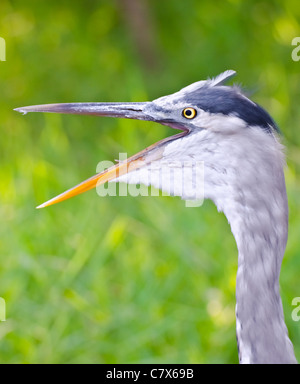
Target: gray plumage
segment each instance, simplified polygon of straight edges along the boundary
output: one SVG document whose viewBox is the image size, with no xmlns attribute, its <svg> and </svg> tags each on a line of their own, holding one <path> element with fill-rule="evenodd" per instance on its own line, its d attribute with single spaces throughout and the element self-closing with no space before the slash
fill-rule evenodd
<svg viewBox="0 0 300 384">
<path fill-rule="evenodd" d="M 19 108 L 19 112 L 50 112 L 88 114 L 155 121 L 183 131 L 177 135 L 163 140 L 127 160 L 132 167 L 123 172 L 123 165 L 117 165 L 51 200 L 40 207 L 44 207 L 66 199 L 93 187 L 96 182 L 121 181 L 133 184 L 142 183 L 160 188 L 174 195 L 179 195 L 184 199 L 193 199 L 197 198 L 192 187 L 199 177 L 192 165 L 201 162 L 204 168 L 204 198 L 213 200 L 219 210 L 225 213 L 238 247 L 238 266 L 236 290 L 236 328 L 240 363 L 296 363 L 293 347 L 286 328 L 279 290 L 279 278 L 282 260 L 286 246 L 288 229 L 288 207 L 283 169 L 285 163 L 283 147 L 280 143 L 277 126 L 265 110 L 245 96 L 238 87 L 225 86 L 224 82 L 234 75 L 235 71 L 227 71 L 213 79 L 195 83 L 171 95 L 162 97 L 151 102 L 139 103 L 80 103 L 47 105 Z M 183 179 L 168 180 L 164 173 L 170 169 L 180 168 L 184 164 L 191 172 Z M 111 174 L 117 168 L 119 173 Z M 167 185 L 162 182 L 167 179 Z"/>
</svg>

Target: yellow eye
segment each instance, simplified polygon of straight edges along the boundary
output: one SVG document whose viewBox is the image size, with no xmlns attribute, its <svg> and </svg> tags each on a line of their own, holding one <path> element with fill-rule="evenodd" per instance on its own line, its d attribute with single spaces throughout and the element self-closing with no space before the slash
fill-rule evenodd
<svg viewBox="0 0 300 384">
<path fill-rule="evenodd" d="M 188 107 L 190 108 L 185 108 L 182 113 L 183 117 L 187 118 L 188 119 L 192 119 L 196 117 L 197 113 L 197 112 L 194 108 Z"/>
</svg>

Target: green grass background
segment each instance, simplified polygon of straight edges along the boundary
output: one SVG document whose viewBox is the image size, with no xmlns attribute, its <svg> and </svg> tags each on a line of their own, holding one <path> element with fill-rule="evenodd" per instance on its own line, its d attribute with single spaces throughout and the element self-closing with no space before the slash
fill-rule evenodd
<svg viewBox="0 0 300 384">
<path fill-rule="evenodd" d="M 0 296 L 6 300 L 7 321 L 0 323 L 0 363 L 238 363 L 235 335 L 235 279 L 237 267 L 237 249 L 226 219 L 209 200 L 200 208 L 186 208 L 181 198 L 163 197 L 99 197 L 94 190 L 48 209 L 36 210 L 36 206 L 95 173 L 97 163 L 102 160 L 114 160 L 121 151 L 131 155 L 160 139 L 174 133 L 171 129 L 150 123 L 93 117 L 32 114 L 23 117 L 12 109 L 20 106 L 56 102 L 95 101 L 146 101 L 176 91 L 192 82 L 216 75 L 226 69 L 235 69 L 238 73 L 236 81 L 253 93 L 252 98 L 268 110 L 281 127 L 287 149 L 286 177 L 290 210 L 289 240 L 281 274 L 281 288 L 286 320 L 296 353 L 300 360 L 300 322 L 292 321 L 292 298 L 300 296 L 300 182 L 300 132 L 299 83 L 300 63 L 292 60 L 292 39 L 300 34 L 300 9 L 298 0 L 245 1 L 235 0 L 200 1 L 196 0 L 106 1 L 80 0 L 76 1 L 0 0 L 0 36 L 6 39 L 6 61 L 0 63 Z"/>
</svg>

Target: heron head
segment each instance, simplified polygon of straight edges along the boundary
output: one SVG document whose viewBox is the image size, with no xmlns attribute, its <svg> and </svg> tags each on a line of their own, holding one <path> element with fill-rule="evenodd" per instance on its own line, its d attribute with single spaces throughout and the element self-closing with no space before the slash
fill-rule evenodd
<svg viewBox="0 0 300 384">
<path fill-rule="evenodd" d="M 125 162 L 119 163 L 109 169 L 94 176 L 73 188 L 39 206 L 39 208 L 54 204 L 86 191 L 108 181 L 114 180 L 138 170 L 143 171 L 153 162 L 158 162 L 166 158 L 183 161 L 187 158 L 199 158 L 206 162 L 206 154 L 212 153 L 210 146 L 217 143 L 226 142 L 225 137 L 232 137 L 232 135 L 246 133 L 248 128 L 257 128 L 267 134 L 277 130 L 275 123 L 265 110 L 245 96 L 238 87 L 225 86 L 224 83 L 235 75 L 235 71 L 228 70 L 213 79 L 199 81 L 188 86 L 173 94 L 156 99 L 150 102 L 118 103 L 78 103 L 48 104 L 17 108 L 17 111 L 25 114 L 29 112 L 44 112 L 89 115 L 125 118 L 152 121 L 180 130 L 180 133 L 162 140 L 129 158 Z M 210 162 L 223 161 L 214 157 Z M 225 146 L 223 152 L 229 151 Z"/>
</svg>

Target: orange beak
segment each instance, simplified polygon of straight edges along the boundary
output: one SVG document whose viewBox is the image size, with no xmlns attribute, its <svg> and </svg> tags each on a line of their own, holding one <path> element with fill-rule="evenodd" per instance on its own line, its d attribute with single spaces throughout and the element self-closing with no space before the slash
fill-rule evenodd
<svg viewBox="0 0 300 384">
<path fill-rule="evenodd" d="M 106 170 L 100 173 L 95 175 L 72 188 L 68 190 L 46 202 L 42 204 L 37 207 L 38 209 L 46 207 L 60 202 L 68 199 L 72 197 L 90 190 L 100 185 L 115 179 L 118 177 L 128 173 L 128 169 L 132 170 L 137 169 L 144 165 L 143 158 L 134 160 L 129 159 L 123 163 L 117 164 Z"/>
</svg>

